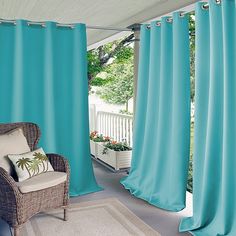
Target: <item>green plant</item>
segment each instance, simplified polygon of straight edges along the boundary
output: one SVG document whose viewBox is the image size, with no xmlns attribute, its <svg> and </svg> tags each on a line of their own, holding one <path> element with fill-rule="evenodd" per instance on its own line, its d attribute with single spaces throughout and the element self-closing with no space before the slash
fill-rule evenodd
<svg viewBox="0 0 236 236">
<path fill-rule="evenodd" d="M 103 134 L 98 134 L 98 132 L 96 131 L 94 131 L 90 133 L 90 140 L 94 141 L 95 142 L 108 142 L 110 141 L 110 137 L 106 136 L 103 136 Z"/>
<path fill-rule="evenodd" d="M 99 77 L 97 77 L 93 79 L 90 84 L 91 86 L 95 86 L 100 87 L 105 85 L 110 82 L 109 81 L 108 79 L 104 79 Z"/>
<path fill-rule="evenodd" d="M 92 139 L 94 142 L 105 142 L 105 140 L 102 134 L 101 134 L 99 135 L 98 135 Z"/>
<path fill-rule="evenodd" d="M 98 132 L 96 131 L 94 131 L 90 133 L 90 140 L 93 140 L 98 134 Z"/>
<path fill-rule="evenodd" d="M 190 141 L 191 139 L 190 148 L 190 155 L 189 166 L 188 177 L 187 190 L 192 193 L 193 189 L 193 157 L 194 141 L 194 122 L 192 122 L 191 125 L 191 136 Z"/>
<path fill-rule="evenodd" d="M 110 149 L 116 151 L 128 151 L 133 149 L 129 146 L 128 145 L 126 142 L 118 142 L 114 141 L 110 141 L 104 145 L 103 154 L 106 154 L 109 148 Z"/>
<path fill-rule="evenodd" d="M 120 110 L 119 113 L 122 114 L 129 115 L 133 115 L 133 113 L 125 110 Z"/>
<path fill-rule="evenodd" d="M 192 194 L 193 186 L 193 168 L 192 153 L 190 157 L 189 167 L 188 178 L 187 187 L 187 191 L 191 192 Z"/>
</svg>

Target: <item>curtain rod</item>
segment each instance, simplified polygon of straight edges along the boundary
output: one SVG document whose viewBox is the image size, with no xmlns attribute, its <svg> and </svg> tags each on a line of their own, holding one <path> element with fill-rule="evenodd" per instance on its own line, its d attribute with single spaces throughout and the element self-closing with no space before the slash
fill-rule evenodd
<svg viewBox="0 0 236 236">
<path fill-rule="evenodd" d="M 119 31 L 132 31 L 132 29 L 126 28 L 113 27 L 105 26 L 106 27 L 102 26 L 98 26 L 86 25 L 87 30 L 88 29 L 95 30 L 104 30 Z M 57 23 L 56 25 L 59 27 L 67 27 L 74 28 L 74 25 L 76 24 L 67 24 Z"/>
<path fill-rule="evenodd" d="M 186 10 L 180 11 L 179 15 L 181 16 L 179 17 L 183 17 L 187 14 L 192 13 L 196 10 L 192 9 L 190 10 Z M 203 1 L 202 9 L 204 10 L 208 10 L 209 8 L 209 3 L 207 1 Z M 168 23 L 172 23 L 173 21 L 173 17 L 169 16 L 169 18 L 167 13 L 166 17 L 167 16 L 166 20 Z M 215 0 L 215 4 L 220 5 L 222 2 L 222 0 Z M 157 26 L 161 26 L 161 22 L 159 20 L 157 23 Z M 149 29 L 151 28 L 149 23 L 147 26 L 148 30 Z M 158 20 L 163 16 L 156 18 Z"/>
<path fill-rule="evenodd" d="M 116 27 L 102 26 L 98 26 L 86 25 L 86 28 L 92 30 L 106 30 L 122 32 L 123 31 L 128 31 L 130 32 L 134 30 L 131 28 L 122 28 Z M 72 29 L 75 27 L 75 23 L 67 24 L 60 23 L 56 23 L 56 26 L 59 27 L 67 27 Z M 41 25 L 42 27 L 46 27 L 46 22 L 39 22 L 29 21 L 26 23 L 30 26 L 31 25 Z M 16 25 L 16 20 L 8 20 L 0 19 L 0 24 L 3 23 L 7 23 Z M 184 17 L 185 15 L 190 13 L 194 11 L 195 10 L 190 10 L 188 11 L 181 11 L 180 13 L 180 17 Z M 209 9 L 209 4 L 207 1 L 206 3 L 202 5 L 202 9 L 207 10 Z M 171 16 L 166 19 L 167 22 L 172 23 L 173 19 Z M 215 0 L 216 5 L 217 4 L 221 4 L 222 0 Z M 158 24 L 156 25 L 161 26 L 161 23 L 159 22 L 156 23 Z M 150 28 L 150 26 L 147 27 Z"/>
<path fill-rule="evenodd" d="M 98 29 L 102 30 L 106 30 L 121 31 L 132 31 L 132 29 L 126 28 L 111 27 L 107 27 L 97 26 L 92 26 L 88 25 L 87 27 L 86 25 L 86 28 L 94 30 L 100 30 Z"/>
<path fill-rule="evenodd" d="M 87 30 L 88 29 L 95 30 L 102 30 L 119 31 L 132 31 L 132 29 L 126 28 L 113 27 L 105 26 L 98 26 L 86 25 Z M 29 21 L 27 22 L 28 26 L 33 25 L 39 25 L 43 27 L 46 27 L 46 22 L 39 22 Z M 67 27 L 73 29 L 75 26 L 75 24 L 70 24 L 56 23 L 56 26 L 59 27 Z M 17 21 L 15 20 L 8 20 L 0 19 L 0 24 L 3 23 L 12 24 L 16 25 L 17 23 Z"/>
<path fill-rule="evenodd" d="M 194 12 L 194 10 L 189 10 L 191 11 L 180 11 L 179 16 L 182 17 L 183 17 L 187 14 Z M 171 16 L 168 17 L 167 15 L 166 22 L 171 23 L 173 22 L 173 17 Z M 163 18 L 161 17 L 159 18 L 158 18 L 154 21 L 158 21 L 156 23 L 157 26 L 161 26 L 161 23 L 159 19 Z M 151 24 L 149 22 L 147 25 L 148 30 L 149 29 L 151 28 Z M 203 5 L 204 9 L 208 9 L 207 6 L 209 5 L 205 4 Z"/>
</svg>

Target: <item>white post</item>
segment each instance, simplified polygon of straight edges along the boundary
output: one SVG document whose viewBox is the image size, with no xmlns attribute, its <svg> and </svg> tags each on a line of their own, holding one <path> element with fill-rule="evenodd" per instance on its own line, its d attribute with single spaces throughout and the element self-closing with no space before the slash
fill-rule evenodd
<svg viewBox="0 0 236 236">
<path fill-rule="evenodd" d="M 97 105 L 93 104 L 94 108 L 93 106 L 93 117 L 94 131 L 97 131 L 98 126 L 97 123 L 97 111 L 96 106 Z"/>
<path fill-rule="evenodd" d="M 91 104 L 90 107 L 90 115 L 89 113 L 90 119 L 90 131 L 93 131 L 97 130 L 97 115 L 96 106 L 95 104 Z"/>
<path fill-rule="evenodd" d="M 138 72 L 139 56 L 140 38 L 140 24 L 134 24 L 132 28 L 134 33 L 134 89 L 133 106 L 133 112 L 134 116 L 133 117 L 135 118 L 136 99 L 137 90 Z"/>
</svg>

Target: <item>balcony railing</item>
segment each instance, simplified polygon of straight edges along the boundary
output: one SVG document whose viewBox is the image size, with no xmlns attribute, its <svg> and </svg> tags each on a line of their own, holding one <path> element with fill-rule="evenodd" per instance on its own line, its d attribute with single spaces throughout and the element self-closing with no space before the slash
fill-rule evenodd
<svg viewBox="0 0 236 236">
<path fill-rule="evenodd" d="M 104 135 L 113 138 L 113 140 L 120 142 L 126 140 L 126 141 L 132 148 L 133 140 L 133 116 L 120 114 L 116 113 L 101 111 L 97 111 L 95 105 L 90 105 L 90 130 L 93 131 L 95 130 Z"/>
</svg>

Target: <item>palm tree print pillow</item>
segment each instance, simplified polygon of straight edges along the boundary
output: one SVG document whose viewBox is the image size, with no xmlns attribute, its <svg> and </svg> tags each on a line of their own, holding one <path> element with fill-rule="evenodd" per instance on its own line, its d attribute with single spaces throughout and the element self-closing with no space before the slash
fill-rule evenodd
<svg viewBox="0 0 236 236">
<path fill-rule="evenodd" d="M 18 177 L 18 181 L 20 182 L 33 177 L 42 173 L 50 171 L 54 171 L 45 153 L 42 148 L 37 149 L 31 152 L 20 154 L 14 154 L 8 155 L 8 157 L 13 164 L 16 171 Z"/>
</svg>

